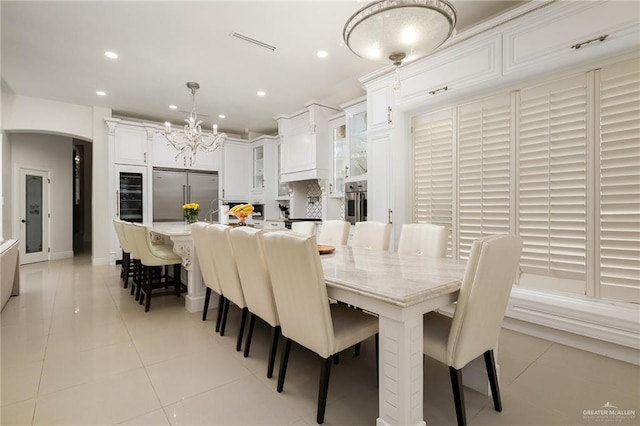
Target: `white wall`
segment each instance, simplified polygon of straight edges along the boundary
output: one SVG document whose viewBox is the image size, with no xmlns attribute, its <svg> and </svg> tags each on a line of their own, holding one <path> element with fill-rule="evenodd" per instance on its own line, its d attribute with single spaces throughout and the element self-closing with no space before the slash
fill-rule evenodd
<svg viewBox="0 0 640 426">
<path fill-rule="evenodd" d="M 10 132 L 23 132 L 56 134 L 75 137 L 89 141 L 93 139 L 92 107 L 53 101 L 39 98 L 3 93 L 2 100 L 2 122 L 4 130 Z"/>
<path fill-rule="evenodd" d="M 73 154 L 72 139 L 67 137 L 52 135 L 28 133 L 14 133 L 6 135 L 10 141 L 11 159 L 14 179 L 19 167 L 49 170 L 51 179 L 50 197 L 51 217 L 50 227 L 51 243 L 51 259 L 71 256 L 73 252 L 73 242 L 72 159 Z M 15 206 L 19 197 L 19 182 L 14 181 L 11 190 L 11 204 Z M 19 218 L 12 217 L 12 238 L 19 238 Z"/>
<path fill-rule="evenodd" d="M 0 189 L 2 197 L 2 205 L 0 209 L 1 222 L 0 225 L 0 239 L 7 239 L 11 233 L 10 211 L 9 211 L 11 204 L 11 184 L 12 180 L 11 175 L 11 153 L 8 135 L 0 134 L 2 148 L 1 153 L 2 158 L 1 167 L 1 174 L 2 184 Z"/>
<path fill-rule="evenodd" d="M 44 99 L 4 93 L 2 93 L 2 122 L 3 130 L 7 131 L 25 133 L 42 133 L 64 135 L 93 142 L 92 221 L 92 255 L 94 264 L 108 264 L 109 258 L 109 236 L 107 230 L 111 225 L 108 213 L 108 191 L 103 190 L 109 186 L 108 175 L 108 128 L 104 121 L 104 117 L 111 117 L 112 113 L 111 109 L 71 104 Z M 9 215 L 7 205 L 11 204 L 7 201 L 5 205 L 4 214 Z M 3 157 L 3 166 L 11 168 Z M 16 163 L 15 159 L 8 158 L 9 164 Z M 9 232 L 10 227 L 5 227 L 5 234 Z M 71 181 L 69 181 L 69 191 L 71 192 Z M 8 220 L 4 217 L 4 223 L 8 224 Z M 5 192 L 6 197 L 9 192 Z"/>
<path fill-rule="evenodd" d="M 110 260 L 109 251 L 110 245 L 109 240 L 110 236 L 109 231 L 112 227 L 108 196 L 111 192 L 109 182 L 109 172 L 108 127 L 103 118 L 111 116 L 111 109 L 94 107 L 92 116 L 93 150 L 92 214 L 92 264 L 108 265 Z"/>
</svg>

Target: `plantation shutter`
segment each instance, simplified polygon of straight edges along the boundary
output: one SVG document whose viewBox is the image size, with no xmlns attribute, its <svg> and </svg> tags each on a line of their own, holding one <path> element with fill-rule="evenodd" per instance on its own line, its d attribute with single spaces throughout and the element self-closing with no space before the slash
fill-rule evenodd
<svg viewBox="0 0 640 426">
<path fill-rule="evenodd" d="M 587 128 L 586 75 L 577 75 L 548 84 L 525 89 L 520 92 L 518 180 L 519 234 L 524 240 L 521 268 L 525 272 L 586 281 L 586 162 Z"/>
<path fill-rule="evenodd" d="M 600 296 L 636 302 L 640 301 L 640 62 L 638 59 L 600 70 L 600 89 L 599 128 L 600 136 L 599 153 L 600 157 L 599 178 L 599 223 L 600 231 L 598 248 Z"/>
<path fill-rule="evenodd" d="M 451 230 L 453 217 L 453 151 L 453 109 L 448 109 L 440 112 L 422 115 L 413 118 L 413 142 L 412 146 L 413 164 L 413 223 L 432 223 L 442 225 L 447 225 Z M 448 245 L 448 256 L 451 256 L 451 238 Z"/>
<path fill-rule="evenodd" d="M 459 194 L 459 236 L 460 258 L 467 259 L 474 240 L 487 235 L 510 233 L 510 173 L 511 102 L 509 93 L 461 106 L 459 110 L 459 128 L 458 132 L 459 154 L 459 172 L 458 176 Z"/>
</svg>

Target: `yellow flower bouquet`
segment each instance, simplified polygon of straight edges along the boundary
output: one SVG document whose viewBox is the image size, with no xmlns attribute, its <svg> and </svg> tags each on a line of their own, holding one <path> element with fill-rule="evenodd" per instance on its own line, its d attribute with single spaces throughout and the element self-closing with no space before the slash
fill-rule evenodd
<svg viewBox="0 0 640 426">
<path fill-rule="evenodd" d="M 245 225 L 245 221 L 248 216 L 254 211 L 254 206 L 251 204 L 240 204 L 235 206 L 229 210 L 229 214 L 237 217 L 239 221 L 239 225 Z"/>
<path fill-rule="evenodd" d="M 182 206 L 183 211 L 185 220 L 188 224 L 194 223 L 198 220 L 199 208 L 199 204 L 197 203 L 187 203 Z"/>
</svg>

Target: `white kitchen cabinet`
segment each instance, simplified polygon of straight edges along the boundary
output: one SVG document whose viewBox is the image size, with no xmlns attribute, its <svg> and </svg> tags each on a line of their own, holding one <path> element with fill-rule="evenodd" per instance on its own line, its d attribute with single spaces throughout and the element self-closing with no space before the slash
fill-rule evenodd
<svg viewBox="0 0 640 426">
<path fill-rule="evenodd" d="M 331 154 L 332 158 L 331 165 L 331 179 L 329 185 L 329 197 L 343 198 L 344 194 L 344 185 L 347 167 L 348 149 L 348 143 L 345 116 L 342 114 L 330 121 L 331 135 Z"/>
<path fill-rule="evenodd" d="M 253 163 L 253 171 L 252 188 L 255 192 L 255 190 L 263 191 L 265 187 L 265 182 L 264 169 L 265 165 L 264 152 L 264 145 L 261 143 L 252 147 Z"/>
<path fill-rule="evenodd" d="M 289 189 L 287 183 L 282 182 L 282 177 L 281 173 L 282 167 L 282 144 L 280 141 L 277 146 L 277 191 L 276 200 L 285 200 L 289 199 Z"/>
<path fill-rule="evenodd" d="M 392 223 L 392 194 L 393 172 L 391 160 L 392 158 L 392 144 L 393 136 L 391 131 L 371 133 L 368 139 L 368 154 L 369 166 L 373 172 L 368 175 L 367 185 L 368 183 L 367 220 Z"/>
<path fill-rule="evenodd" d="M 401 83 L 397 93 L 397 103 L 401 104 L 413 102 L 432 102 L 438 98 L 449 97 L 471 85 L 476 85 L 501 76 L 502 72 L 501 62 L 502 58 L 501 44 L 502 38 L 500 32 L 474 38 L 467 42 L 434 54 L 421 61 L 401 69 L 399 76 Z"/>
<path fill-rule="evenodd" d="M 367 128 L 369 131 L 384 130 L 389 128 L 393 123 L 393 82 L 392 78 L 387 78 L 367 85 L 367 98 L 366 102 L 367 108 Z"/>
<path fill-rule="evenodd" d="M 121 124 L 118 120 L 108 122 L 109 126 L 114 125 L 113 129 L 114 135 L 113 141 L 114 145 L 114 163 L 119 164 L 146 165 L 148 158 L 148 136 L 147 131 L 144 126 L 140 126 Z"/>
<path fill-rule="evenodd" d="M 282 161 L 281 178 L 282 182 L 289 182 L 312 179 L 329 179 L 330 175 L 329 171 L 330 167 L 329 150 L 326 145 L 330 142 L 330 130 L 327 118 L 338 111 L 333 108 L 315 103 L 305 105 L 305 110 L 290 116 L 276 116 L 279 128 L 279 133 L 282 139 Z"/>
<path fill-rule="evenodd" d="M 564 66 L 616 54 L 628 50 L 637 49 L 640 32 L 638 21 L 639 12 L 638 3 L 634 1 L 586 1 L 582 2 L 560 2 L 516 21 L 503 31 L 504 75 L 520 72 L 527 74 L 537 74 L 558 69 Z"/>
<path fill-rule="evenodd" d="M 346 173 L 345 180 L 350 181 L 366 179 L 368 166 L 367 155 L 367 118 L 366 105 L 364 101 L 351 107 L 345 109 L 347 126 L 348 162 L 348 166 Z"/>
<path fill-rule="evenodd" d="M 251 183 L 252 175 L 250 167 L 252 159 L 252 154 L 251 147 L 248 141 L 236 140 L 228 138 L 222 149 L 223 159 L 223 163 L 221 177 L 221 190 L 220 195 L 225 201 L 246 202 L 250 199 L 251 191 Z"/>
<path fill-rule="evenodd" d="M 268 136 L 264 135 L 252 140 L 251 142 L 252 162 L 252 184 L 250 201 L 255 204 L 266 204 L 270 201 L 274 201 L 277 197 L 277 187 L 278 183 L 277 168 L 277 149 L 279 138 L 275 136 Z M 277 212 L 269 211 L 264 212 L 265 217 L 277 214 Z M 265 205 L 265 209 L 270 210 L 275 207 L 270 204 L 268 209 Z"/>
<path fill-rule="evenodd" d="M 278 230 L 280 230 L 285 229 L 285 225 L 283 220 L 278 221 L 272 220 L 265 220 L 264 222 L 263 229 Z"/>
</svg>

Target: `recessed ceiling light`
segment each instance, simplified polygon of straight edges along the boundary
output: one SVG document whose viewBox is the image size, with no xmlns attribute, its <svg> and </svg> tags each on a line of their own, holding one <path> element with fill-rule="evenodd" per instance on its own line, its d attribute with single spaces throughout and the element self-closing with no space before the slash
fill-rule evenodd
<svg viewBox="0 0 640 426">
<path fill-rule="evenodd" d="M 173 110 L 176 110 L 177 108 L 177 106 L 175 105 L 169 105 L 169 108 Z"/>
<path fill-rule="evenodd" d="M 116 59 L 118 58 L 118 54 L 112 51 L 106 51 L 105 54 L 105 56 L 111 59 Z"/>
<path fill-rule="evenodd" d="M 219 114 L 218 117 L 222 119 L 226 118 L 226 115 L 222 114 Z"/>
<path fill-rule="evenodd" d="M 317 56 L 320 58 L 326 58 L 328 56 L 328 52 L 323 50 L 317 52 Z"/>
<path fill-rule="evenodd" d="M 262 97 L 266 95 L 266 92 L 262 91 L 258 91 L 257 94 L 257 95 Z"/>
<path fill-rule="evenodd" d="M 106 96 L 106 92 L 102 91 L 96 91 L 96 94 L 100 96 Z"/>
</svg>

